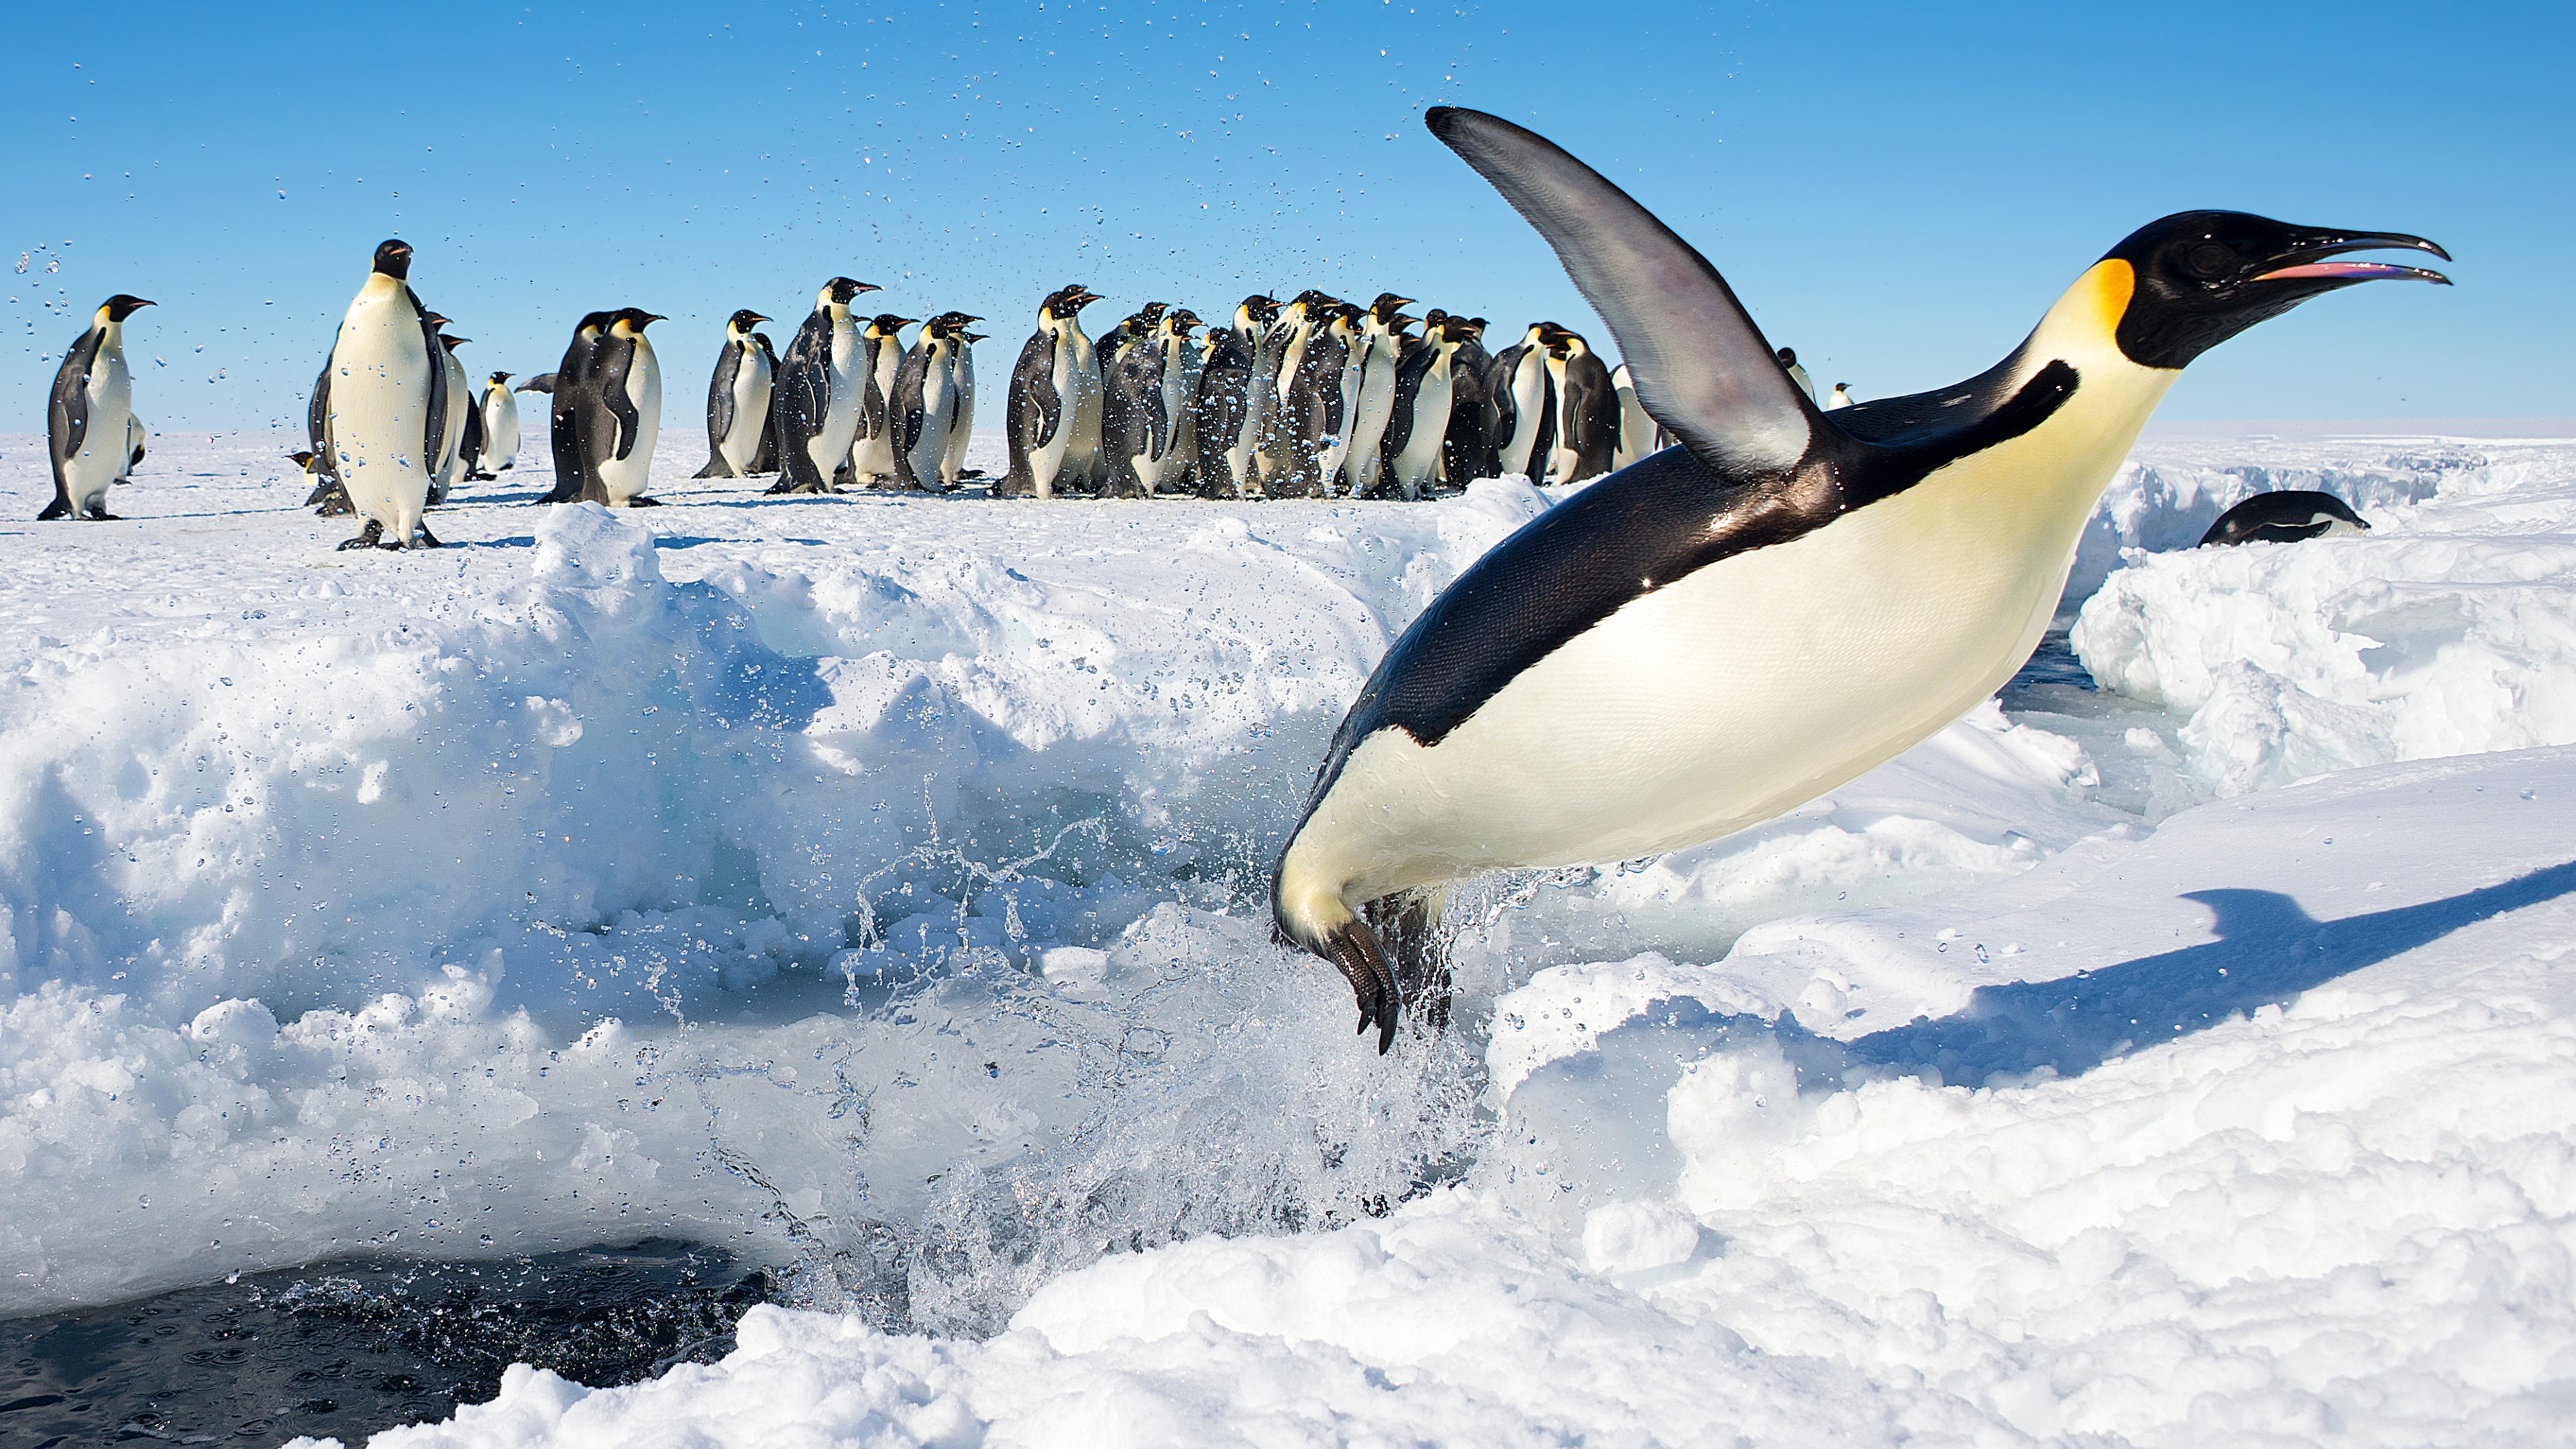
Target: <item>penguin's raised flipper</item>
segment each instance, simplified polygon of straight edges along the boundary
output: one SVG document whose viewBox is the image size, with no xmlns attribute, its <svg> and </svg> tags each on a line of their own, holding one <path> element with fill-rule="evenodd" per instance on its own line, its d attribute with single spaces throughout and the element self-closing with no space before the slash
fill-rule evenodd
<svg viewBox="0 0 2576 1449">
<path fill-rule="evenodd" d="M 1426 126 L 1490 182 L 1552 245 L 1577 287 L 1609 326 L 1630 366 L 1640 404 L 1722 479 L 1786 474 L 1805 456 L 1821 417 L 1781 370 L 1774 352 L 1719 273 L 1692 247 L 1602 175 L 1538 135 L 1499 117 L 1445 105 L 1426 111 Z"/>
<path fill-rule="evenodd" d="M 337 551 L 347 551 L 379 547 L 383 529 L 381 522 L 369 518 L 359 534 L 337 546 Z"/>
</svg>

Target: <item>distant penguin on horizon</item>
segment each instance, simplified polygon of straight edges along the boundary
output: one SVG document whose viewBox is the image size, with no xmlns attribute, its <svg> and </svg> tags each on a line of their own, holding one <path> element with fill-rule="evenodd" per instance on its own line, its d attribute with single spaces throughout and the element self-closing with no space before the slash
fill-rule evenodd
<svg viewBox="0 0 2576 1449">
<path fill-rule="evenodd" d="M 441 349 L 440 361 L 445 374 L 445 389 L 449 404 L 445 410 L 445 426 L 439 463 L 433 474 L 426 506 L 441 506 L 468 469 L 466 446 L 471 425 L 479 410 L 473 406 L 470 382 L 454 350 L 472 339 L 446 334 L 447 318 L 431 314 Z"/>
<path fill-rule="evenodd" d="M 494 370 L 487 375 L 479 406 L 483 438 L 479 478 L 487 481 L 514 468 L 521 440 L 519 415 L 514 393 L 506 385 L 512 373 Z"/>
<path fill-rule="evenodd" d="M 2371 525 L 2340 499 L 2331 494 L 2310 490 L 2275 490 L 2252 495 L 2224 512 L 2201 538 L 2199 547 L 2230 546 L 2257 543 L 2287 543 L 2327 536 L 2356 536 L 2370 530 Z"/>
<path fill-rule="evenodd" d="M 1781 347 L 1776 352 L 1777 361 L 1795 385 L 1811 404 L 1816 401 L 1816 392 L 1809 374 L 1798 361 L 1793 348 Z"/>
<path fill-rule="evenodd" d="M 369 275 L 345 312 L 328 367 L 329 427 L 336 471 L 355 513 L 365 521 L 360 533 L 338 546 L 343 550 L 379 548 L 390 550 L 442 546 L 421 519 L 448 434 L 448 358 L 427 313 L 407 282 L 414 249 L 400 239 L 388 239 L 375 250 Z"/>
<path fill-rule="evenodd" d="M 745 307 L 728 318 L 725 338 L 712 372 L 707 395 L 707 426 L 710 458 L 695 478 L 744 478 L 757 461 L 770 415 L 774 380 L 772 363 L 757 340 L 756 324 L 770 319 Z"/>
<path fill-rule="evenodd" d="M 132 467 L 134 446 L 131 434 L 132 377 L 123 351 L 123 324 L 136 311 L 154 303 L 122 292 L 96 306 L 89 327 L 67 347 L 52 384 L 48 407 L 48 447 L 55 497 L 38 515 L 39 521 L 75 518 L 115 521 L 105 504 L 109 488 Z"/>
<path fill-rule="evenodd" d="M 818 290 L 813 310 L 801 324 L 776 370 L 772 399 L 781 471 L 769 494 L 829 495 L 837 468 L 848 455 L 857 430 L 864 357 L 849 305 L 856 296 L 879 288 L 845 277 L 835 277 Z"/>
<path fill-rule="evenodd" d="M 1834 385 L 1829 399 L 1825 405 L 1826 410 L 1836 410 L 1851 406 L 1857 401 L 1850 393 L 1848 383 L 1839 382 Z"/>
</svg>

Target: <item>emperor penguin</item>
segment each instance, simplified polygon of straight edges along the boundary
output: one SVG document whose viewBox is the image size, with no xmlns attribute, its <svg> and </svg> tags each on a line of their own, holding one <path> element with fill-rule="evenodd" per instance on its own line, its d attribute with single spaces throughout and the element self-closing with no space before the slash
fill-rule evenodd
<svg viewBox="0 0 2576 1449">
<path fill-rule="evenodd" d="M 1173 489 L 1196 491 L 1196 471 L 1198 463 L 1196 401 L 1207 362 L 1224 340 L 1225 328 L 1207 327 L 1184 349 L 1180 399 L 1172 444 L 1175 459 L 1165 481 Z"/>
<path fill-rule="evenodd" d="M 1279 405 L 1269 419 L 1261 458 L 1264 494 L 1276 497 L 1310 497 L 1325 488 L 1321 454 L 1327 439 L 1339 435 L 1340 377 L 1356 308 L 1312 288 L 1290 302 L 1277 329 L 1281 342 L 1275 386 Z"/>
<path fill-rule="evenodd" d="M 1555 392 L 1547 365 L 1548 349 L 1554 336 L 1563 329 L 1553 322 L 1539 322 L 1528 325 L 1520 342 L 1496 355 L 1489 375 L 1487 425 L 1496 450 L 1496 464 L 1502 475 L 1523 475 L 1534 482 L 1542 481 L 1557 427 Z"/>
<path fill-rule="evenodd" d="M 773 342 L 765 332 L 755 332 L 752 339 L 768 366 L 773 385 L 772 393 L 773 403 L 765 412 L 758 452 L 749 469 L 752 476 L 767 476 L 777 473 L 781 470 L 777 415 L 774 405 L 774 386 L 778 368 L 778 356 Z"/>
<path fill-rule="evenodd" d="M 582 432 L 591 474 L 598 482 L 601 494 L 593 500 L 615 507 L 654 506 L 660 501 L 646 495 L 651 463 L 657 444 L 662 401 L 662 382 L 657 355 L 644 330 L 661 316 L 632 306 L 615 313 L 591 359 L 590 419 Z"/>
<path fill-rule="evenodd" d="M 480 405 L 484 438 L 480 478 L 488 480 L 513 468 L 520 443 L 520 425 L 515 396 L 506 384 L 513 374 L 506 371 L 495 371 L 488 374 Z"/>
<path fill-rule="evenodd" d="M 122 343 L 125 318 L 153 302 L 120 292 L 95 307 L 90 326 L 67 347 L 49 395 L 48 439 L 55 498 L 38 516 L 40 521 L 76 517 L 115 520 L 105 505 L 109 488 L 132 467 L 134 445 L 130 433 L 132 382 Z"/>
<path fill-rule="evenodd" d="M 1344 489 L 1361 371 L 1366 356 L 1361 330 L 1367 318 L 1357 306 L 1336 302 L 1325 312 L 1321 335 L 1310 344 L 1303 364 L 1313 372 L 1313 382 L 1301 407 L 1313 409 L 1301 422 L 1314 433 L 1320 492 L 1328 497 Z"/>
<path fill-rule="evenodd" d="M 945 467 L 954 431 L 971 428 L 972 414 L 957 386 L 957 367 L 966 327 L 979 318 L 953 310 L 928 319 L 897 370 L 890 398 L 896 477 L 901 486 L 912 489 L 947 491 L 955 486 L 956 476 Z"/>
<path fill-rule="evenodd" d="M 1252 465 L 1261 422 L 1256 406 L 1266 394 L 1254 385 L 1255 366 L 1265 334 L 1278 315 L 1279 302 L 1264 293 L 1247 297 L 1235 308 L 1230 326 L 1210 331 L 1210 348 L 1200 374 L 1192 413 L 1197 451 L 1195 466 L 1198 492 L 1211 497 L 1241 497 L 1254 487 Z"/>
<path fill-rule="evenodd" d="M 118 484 L 131 482 L 132 470 L 139 466 L 145 457 L 149 431 L 139 417 L 129 412 L 127 422 L 127 438 L 129 453 L 126 463 L 117 480 Z"/>
<path fill-rule="evenodd" d="M 1781 347 L 1775 352 L 1777 362 L 1800 392 L 1812 404 L 1816 398 L 1815 389 L 1809 374 L 1798 361 L 1793 348 Z"/>
<path fill-rule="evenodd" d="M 900 336 L 903 328 L 921 320 L 888 313 L 871 318 L 861 330 L 863 373 L 858 426 L 854 435 L 850 465 L 853 481 L 867 487 L 884 487 L 896 484 L 895 442 L 891 410 L 892 392 L 906 352 Z"/>
<path fill-rule="evenodd" d="M 599 311 L 581 317 L 556 371 L 531 379 L 522 389 L 550 394 L 550 448 L 555 480 L 549 492 L 536 501 L 542 505 L 597 499 L 602 491 L 587 471 L 589 455 L 583 435 L 589 416 L 587 393 L 591 363 L 602 336 L 615 317 L 615 312 Z"/>
<path fill-rule="evenodd" d="M 1495 361 L 1482 342 L 1488 323 L 1483 317 L 1462 319 L 1467 332 L 1452 361 L 1452 414 L 1443 447 L 1442 472 L 1447 482 L 1459 488 L 1478 478 L 1497 476 L 1499 469 L 1494 446 L 1487 433 L 1488 402 L 1487 386 Z"/>
<path fill-rule="evenodd" d="M 757 340 L 756 324 L 770 319 L 747 308 L 732 313 L 711 377 L 707 398 L 707 423 L 710 458 L 695 478 L 748 478 L 758 456 L 769 417 L 774 373 L 771 359 Z"/>
<path fill-rule="evenodd" d="M 1005 421 L 1009 451 L 1008 473 L 994 491 L 996 496 L 1051 498 L 1059 488 L 1087 488 L 1098 449 L 1101 399 L 1095 349 L 1079 323 L 1079 310 L 1103 298 L 1079 283 L 1052 292 L 1039 306 L 1036 330 L 1020 352 L 1006 395 Z"/>
<path fill-rule="evenodd" d="M 443 330 L 447 320 L 433 316 L 441 351 L 439 360 L 445 376 L 445 394 L 448 399 L 439 461 L 432 476 L 426 506 L 443 505 L 454 486 L 469 468 L 465 447 L 469 419 L 475 415 L 470 382 L 460 361 L 455 357 L 455 349 L 472 339 L 448 335 Z"/>
<path fill-rule="evenodd" d="M 2294 542 L 2329 535 L 2356 536 L 2372 527 L 2339 498 L 2325 492 L 2305 490 L 2276 490 L 2253 495 L 2223 513 L 2198 542 L 2201 547 L 2236 545 L 2259 542 Z"/>
<path fill-rule="evenodd" d="M 1384 293 L 1377 298 L 1362 319 L 1358 384 L 1345 429 L 1348 435 L 1348 494 L 1355 498 L 1376 496 L 1384 466 L 1383 445 L 1395 401 L 1397 374 L 1409 324 L 1419 320 L 1404 315 L 1401 309 L 1415 300 Z"/>
<path fill-rule="evenodd" d="M 1547 482 L 1568 483 L 1584 481 L 1610 472 L 1614 464 L 1619 418 L 1617 396 L 1607 368 L 1579 333 L 1562 329 L 1550 343 L 1547 363 L 1551 385 L 1558 398 L 1558 426 L 1548 465 Z"/>
<path fill-rule="evenodd" d="M 1848 781 L 1950 723 L 2009 679 L 2044 634 L 2090 513 L 2157 402 L 2188 362 L 2230 336 L 2324 292 L 2379 278 L 2447 279 L 2424 268 L 2343 259 L 2368 249 L 2442 250 L 2409 234 L 2300 227 L 2237 212 L 2189 211 L 2146 224 L 2088 268 L 2002 363 L 1958 385 L 1824 413 L 1796 386 L 1715 268 L 1608 180 L 1528 130 L 1480 112 L 1436 106 L 1427 123 L 1542 232 L 1617 340 L 1644 406 L 1682 442 L 1546 511 L 1480 557 L 1417 617 L 1384 656 L 1336 734 L 1274 874 L 1274 915 L 1281 934 L 1341 969 L 1383 1051 L 1395 1030 L 1400 983 L 1369 917 L 1418 926 L 1450 883 L 1486 871 L 1639 858 L 1709 840 L 1763 821 Z M 1427 953 L 1412 985 L 1437 1015 L 1437 966 Z"/>
<path fill-rule="evenodd" d="M 1856 401 L 1850 392 L 1848 383 L 1838 382 L 1834 386 L 1825 406 L 1827 410 L 1836 410 L 1850 406 Z"/>
<path fill-rule="evenodd" d="M 1188 358 L 1193 348 L 1190 334 L 1200 320 L 1186 308 L 1166 312 L 1153 323 L 1151 331 L 1122 348 L 1104 400 L 1104 447 L 1109 457 L 1112 496 L 1150 496 L 1179 482 L 1184 466 L 1178 446 L 1181 420 L 1189 405 Z"/>
<path fill-rule="evenodd" d="M 448 378 L 446 354 L 426 313 L 406 282 L 414 250 L 400 239 L 388 239 L 375 250 L 369 275 L 345 313 L 329 363 L 329 433 L 335 453 L 334 466 L 356 514 L 365 520 L 361 533 L 340 545 L 340 549 L 439 547 L 421 519 L 448 434 Z"/>
<path fill-rule="evenodd" d="M 855 297 L 878 287 L 837 276 L 819 289 L 813 310 L 801 324 L 775 374 L 772 401 L 781 467 L 779 481 L 767 491 L 773 494 L 830 494 L 835 472 L 849 453 L 857 431 L 864 356 L 849 304 Z"/>
<path fill-rule="evenodd" d="M 1123 319 L 1107 334 L 1095 341 L 1095 354 L 1100 367 L 1105 390 L 1119 354 L 1128 343 L 1149 337 L 1170 306 L 1167 302 L 1148 302 L 1136 312 Z M 1104 390 L 1104 428 L 1106 424 L 1106 396 Z"/>
<path fill-rule="evenodd" d="M 456 409 L 464 414 L 464 424 L 459 446 L 457 481 L 491 477 L 483 468 L 483 457 L 487 442 L 487 433 L 483 420 L 483 409 L 472 380 L 468 379 L 451 393 Z"/>
<path fill-rule="evenodd" d="M 1670 444 L 1669 437 L 1638 402 L 1633 376 L 1624 361 L 1610 373 L 1612 389 L 1618 401 L 1617 440 L 1612 462 L 1613 470 L 1626 468 Z"/>
<path fill-rule="evenodd" d="M 953 488 L 966 473 L 966 456 L 972 440 L 975 408 L 974 344 L 986 339 L 986 335 L 961 330 L 955 334 L 953 357 L 954 421 L 938 466 L 943 488 Z"/>
<path fill-rule="evenodd" d="M 1456 355 L 1472 331 L 1466 319 L 1442 315 L 1436 323 L 1430 323 L 1422 345 L 1410 351 L 1398 368 L 1382 447 L 1393 492 L 1410 501 L 1431 493 L 1441 469 L 1453 404 Z"/>
</svg>

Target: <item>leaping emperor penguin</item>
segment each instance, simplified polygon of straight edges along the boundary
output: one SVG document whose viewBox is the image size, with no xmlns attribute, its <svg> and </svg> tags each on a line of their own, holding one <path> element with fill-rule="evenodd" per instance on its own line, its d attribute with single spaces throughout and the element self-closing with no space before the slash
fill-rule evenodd
<svg viewBox="0 0 2576 1449">
<path fill-rule="evenodd" d="M 370 274 L 345 313 L 328 365 L 328 426 L 335 470 L 357 515 L 366 520 L 360 534 L 340 545 L 341 549 L 439 547 L 421 519 L 447 437 L 448 379 L 446 355 L 433 326 L 406 281 L 414 249 L 398 239 L 388 239 L 375 250 Z"/>
<path fill-rule="evenodd" d="M 2190 211 L 2147 224 L 2086 270 L 2002 363 L 1952 387 L 1823 413 L 1794 384 L 1722 278 L 1696 251 L 1602 176 L 1528 130 L 1477 111 L 1435 106 L 1426 123 L 1539 229 L 1619 342 L 1644 408 L 1682 442 L 1593 485 L 1495 545 L 1436 598 L 1389 649 L 1338 729 L 1273 878 L 1279 932 L 1341 969 L 1385 1050 L 1407 988 L 1439 1019 L 1437 951 L 1408 952 L 1448 884 L 1488 870 L 1633 859 L 1724 836 L 1835 788 L 1945 726 L 2003 684 L 2040 641 L 2097 498 L 2168 386 L 2204 350 L 2313 296 L 2380 277 L 2448 281 L 2425 268 L 2340 259 L 2362 249 L 2442 250 L 2414 235 L 2294 226 L 2243 213 Z M 1373 922 L 1399 926 L 1393 961 Z"/>
<path fill-rule="evenodd" d="M 119 293 L 96 307 L 90 327 L 67 348 L 51 390 L 48 412 L 49 449 L 55 498 L 38 516 L 40 521 L 73 517 L 112 520 L 105 503 L 109 488 L 131 468 L 131 377 L 122 346 L 122 322 L 135 311 L 154 303 Z"/>
</svg>

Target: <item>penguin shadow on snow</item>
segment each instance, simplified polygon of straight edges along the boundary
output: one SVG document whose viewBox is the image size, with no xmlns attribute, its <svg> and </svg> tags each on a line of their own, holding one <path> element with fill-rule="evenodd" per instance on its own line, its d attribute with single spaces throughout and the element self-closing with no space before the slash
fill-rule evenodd
<svg viewBox="0 0 2576 1449">
<path fill-rule="evenodd" d="M 1863 1080 L 1905 1075 L 1976 1088 L 2050 1069 L 2060 1078 L 2075 1076 L 2140 1049 L 2179 1039 L 2269 1006 L 2287 1006 L 2305 992 L 2492 918 L 2576 893 L 2576 860 L 2440 899 L 2326 921 L 2315 920 L 2288 894 L 2257 889 L 2215 888 L 2182 895 L 2212 911 L 2217 940 L 2059 978 L 1978 987 L 1966 1008 L 1942 1019 L 1922 1019 L 1845 1042 L 1811 1036 L 1784 1010 L 1777 1030 L 1803 1091 L 1830 1091 Z"/>
</svg>

